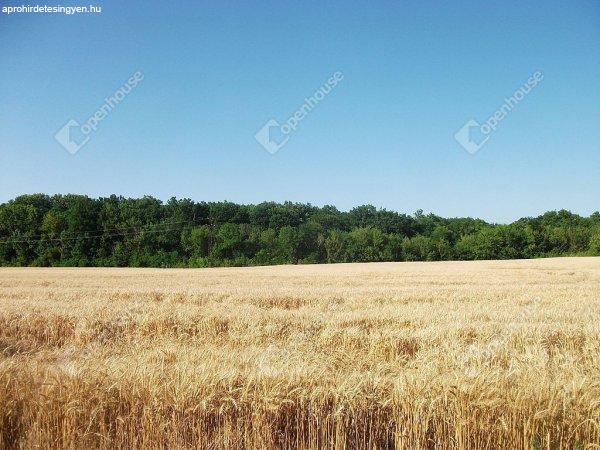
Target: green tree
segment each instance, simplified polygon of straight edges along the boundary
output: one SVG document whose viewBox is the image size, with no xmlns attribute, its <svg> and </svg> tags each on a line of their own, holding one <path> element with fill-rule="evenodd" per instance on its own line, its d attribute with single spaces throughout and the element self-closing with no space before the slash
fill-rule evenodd
<svg viewBox="0 0 600 450">
<path fill-rule="evenodd" d="M 592 255 L 600 256 L 600 226 L 593 230 L 593 232 L 591 236 L 589 245 L 589 249 Z"/>
<path fill-rule="evenodd" d="M 332 263 L 340 263 L 346 261 L 346 254 L 348 242 L 348 235 L 345 231 L 335 230 L 330 230 L 324 243 L 327 257 L 327 262 Z"/>
<path fill-rule="evenodd" d="M 349 260 L 355 262 L 371 262 L 383 260 L 383 257 L 386 244 L 386 236 L 378 229 L 370 227 L 357 228 L 351 231 L 348 236 L 347 255 Z"/>
</svg>

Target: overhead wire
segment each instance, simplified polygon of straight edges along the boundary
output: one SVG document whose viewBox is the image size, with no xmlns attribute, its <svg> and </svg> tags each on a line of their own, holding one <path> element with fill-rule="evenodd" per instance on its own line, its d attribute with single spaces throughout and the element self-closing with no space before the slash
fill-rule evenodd
<svg viewBox="0 0 600 450">
<path fill-rule="evenodd" d="M 160 224 L 154 224 L 141 226 L 127 227 L 125 229 L 133 229 L 133 232 L 123 232 L 106 234 L 106 229 L 102 230 L 78 231 L 79 236 L 55 237 L 40 237 L 43 235 L 39 235 L 34 239 L 9 239 L 0 241 L 0 245 L 23 243 L 34 244 L 32 243 L 47 242 L 74 241 L 80 240 L 102 238 L 134 236 L 144 233 L 156 233 L 172 231 L 180 229 L 180 226 L 168 228 L 150 229 L 143 229 L 150 227 L 158 227 L 166 225 L 171 226 L 175 224 L 189 224 L 194 225 L 200 222 L 195 218 L 190 220 L 175 222 L 171 222 Z M 100 233 L 98 234 L 90 234 L 91 233 Z"/>
</svg>

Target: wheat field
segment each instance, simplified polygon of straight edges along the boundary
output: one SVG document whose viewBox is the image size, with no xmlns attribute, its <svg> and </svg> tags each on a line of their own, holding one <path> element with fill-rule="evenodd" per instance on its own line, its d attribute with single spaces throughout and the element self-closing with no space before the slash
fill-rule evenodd
<svg viewBox="0 0 600 450">
<path fill-rule="evenodd" d="M 298 448 L 583 449 L 600 447 L 600 258 L 561 258 L 513 261 L 349 264 L 207 269 L 168 269 L 0 268 L 0 448 L 209 448 Z"/>
</svg>

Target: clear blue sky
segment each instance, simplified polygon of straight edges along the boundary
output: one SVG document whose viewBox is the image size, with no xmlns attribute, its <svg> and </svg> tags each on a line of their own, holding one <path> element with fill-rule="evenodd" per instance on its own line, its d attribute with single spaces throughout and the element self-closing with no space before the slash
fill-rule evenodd
<svg viewBox="0 0 600 450">
<path fill-rule="evenodd" d="M 600 2 L 582 1 L 481 2 L 387 1 L 364 2 L 336 1 L 187 2 L 101 1 L 102 14 L 0 14 L 0 202 L 25 193 L 80 193 L 98 197 L 116 193 L 128 196 L 187 197 L 197 200 L 228 200 L 245 203 L 292 200 L 347 209 L 365 203 L 409 213 L 418 209 L 446 216 L 475 216 L 500 223 L 562 207 L 586 215 L 600 208 Z M 144 79 L 100 124 L 81 151 L 71 156 L 53 137 L 70 118 L 82 123 L 137 70 L 143 71 Z M 454 133 L 471 118 L 483 122 L 538 69 L 544 78 L 506 117 L 478 153 L 470 155 L 454 139 Z M 309 113 L 281 150 L 272 156 L 257 143 L 253 135 L 272 117 L 282 123 L 337 70 L 345 78 Z M 22 4 L 1 0 L 0 6 Z M 64 6 L 88 3 L 59 2 Z"/>
</svg>

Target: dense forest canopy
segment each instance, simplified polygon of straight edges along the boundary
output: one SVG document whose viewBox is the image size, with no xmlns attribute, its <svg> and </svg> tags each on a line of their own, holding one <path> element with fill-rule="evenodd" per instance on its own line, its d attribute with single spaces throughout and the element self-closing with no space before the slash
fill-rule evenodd
<svg viewBox="0 0 600 450">
<path fill-rule="evenodd" d="M 171 199 L 165 203 L 152 197 L 133 199 L 116 196 L 94 199 L 79 195 L 35 195 L 21 196 L 0 205 L 0 266 L 96 266 L 173 267 L 195 267 L 347 262 L 460 260 L 529 258 L 566 255 L 600 255 L 600 213 L 596 212 L 587 218 L 564 210 L 548 212 L 536 218 L 524 218 L 507 225 L 491 224 L 479 219 L 465 218 L 444 218 L 418 211 L 411 216 L 366 205 L 343 212 L 332 206 L 317 207 L 309 204 L 267 202 L 255 205 L 241 205 L 229 202 L 197 202 L 187 199 Z"/>
</svg>

